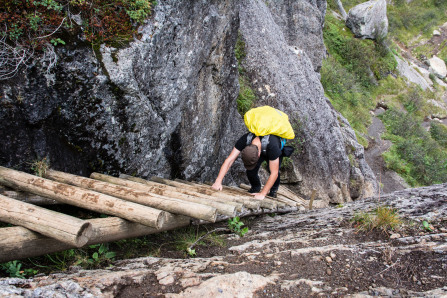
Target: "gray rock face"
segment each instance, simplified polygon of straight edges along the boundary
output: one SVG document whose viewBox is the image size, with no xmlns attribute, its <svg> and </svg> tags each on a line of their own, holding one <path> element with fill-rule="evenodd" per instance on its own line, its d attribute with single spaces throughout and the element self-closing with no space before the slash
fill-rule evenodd
<svg viewBox="0 0 447 298">
<path fill-rule="evenodd" d="M 374 39 L 386 36 L 388 32 L 388 21 L 386 13 L 386 0 L 370 0 L 372 1 L 365 2 L 358 5 L 349 10 L 348 15 L 346 22 L 347 27 L 349 27 L 355 35 L 356 37 Z"/>
<path fill-rule="evenodd" d="M 371 195 L 376 187 L 374 176 L 365 162 L 362 148 L 357 142 L 353 131 L 345 119 L 333 109 L 324 95 L 317 72 L 324 54 L 321 29 L 327 1 L 303 0 L 292 2 L 271 2 L 268 7 L 263 1 L 168 1 L 161 1 L 155 8 L 153 17 L 141 28 L 141 38 L 120 49 L 104 46 L 95 52 L 79 38 L 64 47 L 57 48 L 58 63 L 50 75 L 44 75 L 44 65 L 38 62 L 12 80 L 1 82 L 0 139 L 4 140 L 0 147 L 0 165 L 28 170 L 30 161 L 48 156 L 52 168 L 82 175 L 95 171 L 117 174 L 122 172 L 146 178 L 154 175 L 200 181 L 212 181 L 217 176 L 220 166 L 245 128 L 242 118 L 237 112 L 238 79 L 237 64 L 234 53 L 239 27 L 246 41 L 248 55 L 244 65 L 260 98 L 259 105 L 267 104 L 282 109 L 301 124 L 298 142 L 302 142 L 303 152 L 295 155 L 294 178 L 290 181 L 299 181 L 299 191 L 309 195 L 316 188 L 319 198 L 327 201 L 338 202 Z M 238 183 L 246 177 L 241 161 L 237 161 L 223 183 Z"/>
<path fill-rule="evenodd" d="M 322 28 L 324 23 L 324 19 L 326 11 L 326 1 L 305 0 L 299 1 L 288 1 L 283 0 L 279 1 L 270 1 L 268 7 L 276 24 L 280 27 L 289 46 L 293 46 L 306 52 L 311 60 L 315 71 L 319 71 L 322 65 L 322 61 L 326 56 L 326 49 L 323 40 Z"/>
<path fill-rule="evenodd" d="M 395 58 L 397 62 L 397 70 L 399 71 L 400 75 L 408 79 L 408 81 L 409 81 L 418 85 L 424 90 L 428 89 L 432 91 L 432 89 L 429 82 L 420 74 L 420 68 L 414 64 L 410 64 L 406 61 L 396 56 L 395 57 Z"/>
<path fill-rule="evenodd" d="M 16 166 L 22 161 L 26 162 L 48 155 L 54 168 L 82 174 L 86 174 L 92 170 L 114 173 L 121 172 L 132 173 L 147 177 L 152 175 L 171 176 L 195 179 L 210 179 L 217 171 L 233 140 L 243 132 L 243 121 L 236 111 L 237 83 L 237 64 L 233 53 L 239 25 L 237 1 L 210 1 L 206 2 L 176 1 L 163 1 L 155 7 L 154 17 L 147 25 L 141 28 L 142 38 L 130 44 L 129 48 L 117 49 L 102 46 L 99 53 L 92 53 L 91 46 L 77 42 L 71 46 L 58 49 L 59 64 L 53 71 L 53 82 L 42 77 L 43 69 L 38 63 L 15 81 L 3 82 L 0 117 L 1 121 L 0 137 L 3 141 L 0 153 L 0 164 L 8 166 Z"/>
<path fill-rule="evenodd" d="M 276 107 L 287 113 L 296 129 L 300 124 L 302 133 L 298 133 L 296 137 L 299 141 L 304 143 L 303 150 L 293 155 L 295 165 L 302 177 L 302 181 L 299 186 L 299 191 L 310 196 L 312 189 L 316 189 L 319 197 L 326 201 L 335 202 L 340 202 L 363 196 L 371 195 L 376 187 L 374 175 L 364 160 L 363 147 L 358 144 L 354 133 L 345 119 L 333 109 L 329 102 L 324 96 L 324 91 L 317 75 L 312 69 L 312 63 L 304 51 L 297 50 L 293 45 L 289 45 L 282 28 L 277 25 L 269 7 L 261 1 L 243 1 L 240 14 L 240 29 L 246 45 L 247 56 L 243 65 L 250 77 L 259 98 L 258 105 L 268 105 Z"/>
</svg>

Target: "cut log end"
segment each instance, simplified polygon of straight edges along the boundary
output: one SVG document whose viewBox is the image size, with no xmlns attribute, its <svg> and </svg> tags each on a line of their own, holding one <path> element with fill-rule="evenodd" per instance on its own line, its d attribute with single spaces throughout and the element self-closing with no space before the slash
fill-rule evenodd
<svg viewBox="0 0 447 298">
<path fill-rule="evenodd" d="M 93 231 L 92 224 L 89 222 L 85 222 L 80 228 L 76 238 L 76 247 L 81 247 L 85 245 L 93 235 Z"/>
<path fill-rule="evenodd" d="M 170 215 L 170 213 L 163 211 L 159 213 L 159 215 L 156 220 L 155 227 L 157 229 L 162 229 L 165 224 L 165 223 Z"/>
</svg>

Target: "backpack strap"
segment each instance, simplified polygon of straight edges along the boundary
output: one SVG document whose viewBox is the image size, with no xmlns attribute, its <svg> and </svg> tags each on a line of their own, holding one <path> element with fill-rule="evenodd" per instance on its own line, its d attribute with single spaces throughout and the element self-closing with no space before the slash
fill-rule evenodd
<svg viewBox="0 0 447 298">
<path fill-rule="evenodd" d="M 269 139 L 270 135 L 265 135 L 267 136 L 263 136 L 261 142 L 261 154 L 266 154 L 268 143 L 269 145 Z M 250 145 L 254 137 L 254 134 L 250 132 L 247 136 L 247 141 L 246 146 Z M 282 138 L 280 138 L 281 147 L 281 151 L 283 149 L 286 143 L 286 139 Z"/>
<path fill-rule="evenodd" d="M 267 147 L 269 143 L 269 139 L 270 135 L 266 135 L 265 137 L 264 135 L 261 141 L 261 153 L 265 155 L 267 150 Z"/>
<path fill-rule="evenodd" d="M 250 132 L 249 134 L 248 132 L 246 146 L 250 145 L 253 139 L 254 135 L 254 134 Z"/>
<path fill-rule="evenodd" d="M 281 146 L 281 151 L 283 149 L 286 143 L 286 139 L 284 138 L 280 138 Z"/>
</svg>

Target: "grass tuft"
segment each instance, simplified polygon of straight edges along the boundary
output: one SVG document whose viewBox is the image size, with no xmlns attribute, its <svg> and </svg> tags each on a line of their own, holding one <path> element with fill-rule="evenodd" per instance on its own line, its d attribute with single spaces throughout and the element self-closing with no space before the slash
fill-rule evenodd
<svg viewBox="0 0 447 298">
<path fill-rule="evenodd" d="M 352 221 L 357 230 L 369 232 L 376 230 L 383 232 L 387 232 L 392 231 L 397 229 L 401 226 L 402 222 L 396 210 L 388 206 L 379 206 L 371 212 L 364 212 L 356 213 L 353 218 Z"/>
</svg>

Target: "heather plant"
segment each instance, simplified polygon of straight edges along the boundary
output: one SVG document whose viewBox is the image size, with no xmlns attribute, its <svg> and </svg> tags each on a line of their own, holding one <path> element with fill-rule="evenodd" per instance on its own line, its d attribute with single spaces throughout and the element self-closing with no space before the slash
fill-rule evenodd
<svg viewBox="0 0 447 298">
<path fill-rule="evenodd" d="M 7 0 L 0 2 L 0 46 L 0 79 L 7 79 L 13 77 L 22 66 L 27 64 L 36 52 L 40 54 L 53 51 L 52 47 L 65 44 L 73 36 L 80 33 L 84 35 L 85 39 L 95 45 L 102 43 L 115 44 L 115 45 L 124 44 L 137 36 L 137 27 L 148 17 L 155 2 L 148 0 L 139 0 L 135 1 L 125 0 L 107 0 L 103 1 L 81 0 L 44 0 L 40 1 L 24 0 Z M 82 24 L 75 22 L 79 18 Z"/>
</svg>

